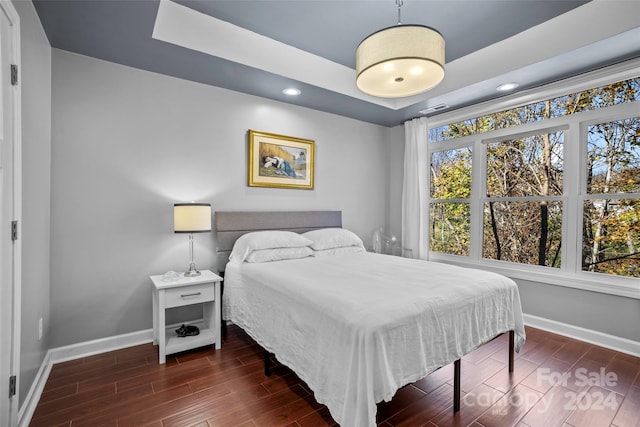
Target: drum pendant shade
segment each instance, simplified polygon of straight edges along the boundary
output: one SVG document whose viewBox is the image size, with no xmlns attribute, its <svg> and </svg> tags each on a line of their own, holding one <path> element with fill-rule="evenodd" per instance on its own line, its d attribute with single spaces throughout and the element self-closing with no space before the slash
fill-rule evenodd
<svg viewBox="0 0 640 427">
<path fill-rule="evenodd" d="M 398 25 L 384 29 L 372 34 L 362 41 L 356 51 L 356 84 L 361 91 L 372 96 L 387 98 L 395 98 L 412 96 L 432 88 L 444 79 L 445 40 L 439 32 L 429 27 L 417 25 Z"/>
</svg>

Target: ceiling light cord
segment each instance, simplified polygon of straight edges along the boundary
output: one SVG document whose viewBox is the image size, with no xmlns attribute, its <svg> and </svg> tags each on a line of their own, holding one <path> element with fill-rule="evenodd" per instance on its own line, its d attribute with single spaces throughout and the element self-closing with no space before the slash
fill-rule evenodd
<svg viewBox="0 0 640 427">
<path fill-rule="evenodd" d="M 401 25 L 401 8 L 403 5 L 403 0 L 396 0 L 397 9 L 398 15 L 398 20 L 397 25 Z"/>
</svg>

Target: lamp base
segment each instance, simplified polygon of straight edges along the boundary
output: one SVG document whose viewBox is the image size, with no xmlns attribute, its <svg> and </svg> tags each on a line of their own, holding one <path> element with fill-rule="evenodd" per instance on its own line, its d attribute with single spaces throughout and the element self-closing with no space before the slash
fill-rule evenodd
<svg viewBox="0 0 640 427">
<path fill-rule="evenodd" d="M 185 271 L 184 276 L 187 277 L 193 277 L 200 276 L 201 274 L 201 272 L 196 269 L 195 264 L 196 263 L 191 263 L 189 267 L 189 270 Z"/>
<path fill-rule="evenodd" d="M 190 271 L 186 271 L 184 274 L 185 277 L 193 277 L 200 276 L 201 274 L 201 272 L 197 270 L 189 270 Z"/>
</svg>

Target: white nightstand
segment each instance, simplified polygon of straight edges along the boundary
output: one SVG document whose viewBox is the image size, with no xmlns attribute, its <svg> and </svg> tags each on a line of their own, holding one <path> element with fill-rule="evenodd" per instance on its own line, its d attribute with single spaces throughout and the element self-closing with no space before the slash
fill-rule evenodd
<svg viewBox="0 0 640 427">
<path fill-rule="evenodd" d="M 220 290 L 222 278 L 208 270 L 202 270 L 200 276 L 194 277 L 186 277 L 182 275 L 174 281 L 163 281 L 163 275 L 150 276 L 153 286 L 153 322 L 154 344 L 159 345 L 159 364 L 165 363 L 167 354 L 171 354 L 215 343 L 215 349 L 221 348 L 221 330 L 220 326 L 221 310 L 221 295 Z M 175 331 L 175 327 L 167 328 L 165 320 L 165 310 L 169 308 L 185 306 L 194 304 L 203 304 L 203 322 L 194 324 L 200 328 L 199 336 L 178 337 Z"/>
</svg>

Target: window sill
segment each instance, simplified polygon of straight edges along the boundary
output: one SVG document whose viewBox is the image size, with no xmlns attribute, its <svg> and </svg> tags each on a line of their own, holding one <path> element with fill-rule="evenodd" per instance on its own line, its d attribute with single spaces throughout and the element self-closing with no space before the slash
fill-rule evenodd
<svg viewBox="0 0 640 427">
<path fill-rule="evenodd" d="M 574 274 L 547 267 L 525 266 L 512 263 L 485 260 L 481 261 L 476 261 L 460 256 L 430 253 L 428 260 L 447 263 L 464 267 L 473 268 L 495 272 L 511 278 L 552 285 L 568 287 L 583 290 L 631 298 L 640 299 L 640 279 L 627 277 L 611 277 L 604 274 L 582 272 Z"/>
</svg>

